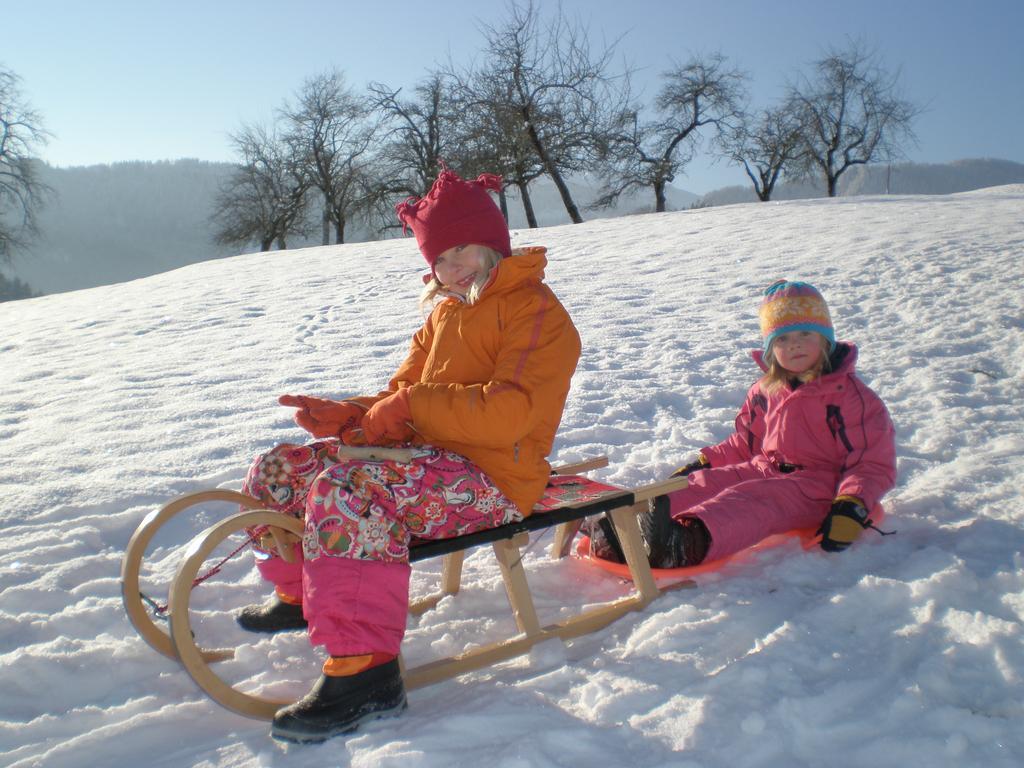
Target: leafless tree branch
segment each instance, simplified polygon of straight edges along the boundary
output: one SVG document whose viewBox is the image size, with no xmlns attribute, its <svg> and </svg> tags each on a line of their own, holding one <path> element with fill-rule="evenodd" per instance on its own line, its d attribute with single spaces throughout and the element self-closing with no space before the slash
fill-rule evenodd
<svg viewBox="0 0 1024 768">
<path fill-rule="evenodd" d="M 710 130 L 716 135 L 735 128 L 741 118 L 746 92 L 746 75 L 728 66 L 724 55 L 714 54 L 706 57 L 696 56 L 684 65 L 677 64 L 662 75 L 663 84 L 655 99 L 656 119 L 642 122 L 638 106 L 619 113 L 617 130 L 610 132 L 600 151 L 604 166 L 604 194 L 594 203 L 597 207 L 611 205 L 623 194 L 632 190 L 650 188 L 655 192 L 655 211 L 664 211 L 666 204 L 665 188 L 692 159 L 703 131 Z"/>
<path fill-rule="evenodd" d="M 344 243 L 346 225 L 353 216 L 365 209 L 368 197 L 368 172 L 377 125 L 371 118 L 371 105 L 365 97 L 355 94 L 346 84 L 342 73 L 336 70 L 308 79 L 299 91 L 294 105 L 286 104 L 280 113 L 286 124 L 284 141 L 290 147 L 293 159 L 303 167 L 304 174 L 324 198 L 324 244 L 329 244 L 327 225 L 334 225 L 335 243 Z"/>
<path fill-rule="evenodd" d="M 830 49 L 814 66 L 814 79 L 803 78 L 789 89 L 789 98 L 799 108 L 803 155 L 806 159 L 805 176 L 816 170 L 824 176 L 829 196 L 836 196 L 839 177 L 850 167 L 879 160 L 891 160 L 901 156 L 903 144 L 917 142 L 911 125 L 921 109 L 898 93 L 898 74 L 890 74 L 883 66 L 878 57 L 859 42 L 852 42 L 843 50 Z"/>
<path fill-rule="evenodd" d="M 43 126 L 42 118 L 24 99 L 20 90 L 20 78 L 13 72 L 0 68 L 0 262 L 9 262 L 16 250 L 23 249 L 38 232 L 37 212 L 53 192 L 39 179 L 37 151 L 48 142 L 50 135 Z"/>
<path fill-rule="evenodd" d="M 303 165 L 297 162 L 288 143 L 279 138 L 275 130 L 260 126 L 244 127 L 230 138 L 242 160 L 218 192 L 210 219 L 215 228 L 215 239 L 218 244 L 243 247 L 253 242 L 259 243 L 261 251 L 269 251 L 276 242 L 280 249 L 286 249 L 288 235 L 307 236 L 310 232 L 308 221 L 308 194 L 313 185 Z"/>
</svg>

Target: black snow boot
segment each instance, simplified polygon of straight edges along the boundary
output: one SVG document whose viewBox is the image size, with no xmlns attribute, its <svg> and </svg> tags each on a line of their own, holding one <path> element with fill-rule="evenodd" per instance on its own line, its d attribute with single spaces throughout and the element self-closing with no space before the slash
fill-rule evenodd
<svg viewBox="0 0 1024 768">
<path fill-rule="evenodd" d="M 238 624 L 244 629 L 251 632 L 274 633 L 282 631 L 305 629 L 308 623 L 303 616 L 302 606 L 284 602 L 275 594 L 272 599 L 261 605 L 251 605 L 241 610 L 235 617 Z"/>
<path fill-rule="evenodd" d="M 611 520 L 603 515 L 596 519 L 588 521 L 588 533 L 590 540 L 590 547 L 592 556 L 605 560 L 617 563 L 626 563 L 625 556 Z"/>
<path fill-rule="evenodd" d="M 301 743 L 321 742 L 333 737 L 354 731 L 362 723 L 381 718 L 397 716 L 407 707 L 406 695 L 397 658 L 350 676 L 336 677 L 322 675 L 311 691 L 302 699 L 278 711 L 273 718 L 271 734 L 275 739 Z"/>
<path fill-rule="evenodd" d="M 649 564 L 654 568 L 673 568 L 695 565 L 703 561 L 710 546 L 711 539 L 706 527 L 700 519 L 695 517 L 685 517 L 676 522 L 671 518 L 669 500 L 667 496 L 657 496 L 651 503 L 647 513 L 640 516 L 641 533 L 648 556 Z"/>
</svg>

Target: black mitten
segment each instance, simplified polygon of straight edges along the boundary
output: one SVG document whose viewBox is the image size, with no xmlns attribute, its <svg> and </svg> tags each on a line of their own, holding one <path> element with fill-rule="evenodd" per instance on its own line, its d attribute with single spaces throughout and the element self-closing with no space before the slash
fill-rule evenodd
<svg viewBox="0 0 1024 768">
<path fill-rule="evenodd" d="M 845 550 L 859 537 L 864 528 L 869 527 L 868 511 L 860 500 L 855 497 L 841 496 L 834 501 L 828 513 L 817 532 L 822 535 L 821 548 L 829 552 L 837 552 Z"/>
<path fill-rule="evenodd" d="M 710 464 L 702 454 L 699 454 L 697 460 L 683 466 L 673 472 L 669 478 L 685 477 L 696 471 L 701 469 L 710 468 Z"/>
</svg>

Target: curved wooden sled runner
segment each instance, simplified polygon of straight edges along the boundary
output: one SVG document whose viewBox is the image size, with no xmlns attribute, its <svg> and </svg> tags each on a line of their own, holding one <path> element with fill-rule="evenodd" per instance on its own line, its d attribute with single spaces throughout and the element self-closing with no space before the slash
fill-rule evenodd
<svg viewBox="0 0 1024 768">
<path fill-rule="evenodd" d="M 230 686 L 214 673 L 209 664 L 217 660 L 196 646 L 189 618 L 189 605 L 194 579 L 208 555 L 225 539 L 233 533 L 260 526 L 272 526 L 271 530 L 288 533 L 301 537 L 303 530 L 303 522 L 270 510 L 259 510 L 237 513 L 210 527 L 191 542 L 169 591 L 170 635 L 175 653 L 190 676 L 209 696 L 223 706 L 239 714 L 253 718 L 270 720 L 278 709 L 293 702 L 289 700 L 275 700 L 244 693 Z M 278 552 L 287 552 L 291 557 L 291 547 L 281 545 Z"/>
<path fill-rule="evenodd" d="M 191 507 L 213 501 L 221 501 L 238 504 L 253 510 L 261 509 L 262 505 L 257 499 L 224 488 L 188 494 L 177 498 L 146 516 L 129 541 L 122 561 L 121 578 L 122 601 L 129 620 L 143 639 L 156 651 L 172 659 L 178 658 L 169 635 L 154 622 L 144 602 L 140 584 L 140 575 L 145 550 L 159 529 L 175 516 Z M 229 649 L 200 651 L 210 662 L 233 657 L 234 652 Z"/>
<path fill-rule="evenodd" d="M 143 639 L 156 651 L 171 659 L 178 658 L 169 634 L 161 629 L 153 620 L 141 590 L 140 577 L 145 551 L 160 528 L 176 516 L 194 506 L 217 501 L 232 503 L 253 510 L 263 509 L 261 502 L 247 495 L 227 489 L 213 489 L 183 495 L 147 515 L 131 537 L 122 560 L 121 579 L 122 601 L 130 622 Z M 339 454 L 355 458 L 384 459 L 407 461 L 410 455 L 409 450 L 366 447 L 344 446 L 339 449 Z M 206 661 L 217 661 L 231 658 L 235 655 L 232 649 L 200 650 Z M 279 537 L 279 526 L 270 531 L 280 552 L 285 552 Z M 282 555 L 287 560 L 291 556 Z"/>
<path fill-rule="evenodd" d="M 626 613 L 644 608 L 664 590 L 694 585 L 689 580 L 658 587 L 644 553 L 637 517 L 651 498 L 686 486 L 685 477 L 626 490 L 593 481 L 576 474 L 608 465 L 606 457 L 556 468 L 541 507 L 523 521 L 450 539 L 424 541 L 410 548 L 410 562 L 443 555 L 440 593 L 410 604 L 410 614 L 419 615 L 431 609 L 444 597 L 458 593 L 465 550 L 490 543 L 498 561 L 518 633 L 500 641 L 481 644 L 461 654 L 438 659 L 410 668 L 402 665 L 407 689 L 418 688 L 528 653 L 535 644 L 554 638 L 569 639 L 602 629 Z M 242 530 L 265 527 L 283 557 L 291 557 L 291 542 L 302 533 L 302 522 L 259 507 L 259 502 L 232 491 L 216 490 L 183 496 L 146 517 L 127 547 L 122 570 L 122 595 L 129 619 L 146 641 L 160 653 L 180 660 L 190 676 L 211 698 L 232 711 L 252 718 L 271 719 L 278 708 L 291 703 L 247 694 L 233 688 L 214 673 L 209 664 L 233 656 L 230 650 L 203 650 L 196 645 L 189 621 L 190 594 L 199 569 L 211 552 L 229 536 Z M 522 561 L 522 549 L 529 541 L 530 533 L 556 527 L 551 553 L 556 559 L 567 555 L 583 518 L 605 512 L 616 528 L 625 553 L 633 594 L 587 609 L 553 624 L 542 624 L 534 605 Z M 206 529 L 189 544 L 169 591 L 170 635 L 165 634 L 150 620 L 139 590 L 139 575 L 144 550 L 161 524 L 190 506 L 209 500 L 233 501 L 247 508 Z"/>
</svg>

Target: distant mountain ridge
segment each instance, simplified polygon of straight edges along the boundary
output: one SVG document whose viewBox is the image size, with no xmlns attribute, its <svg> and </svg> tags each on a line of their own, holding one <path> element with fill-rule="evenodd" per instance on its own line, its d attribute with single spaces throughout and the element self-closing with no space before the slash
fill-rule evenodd
<svg viewBox="0 0 1024 768">
<path fill-rule="evenodd" d="M 58 195 L 40 214 L 42 237 L 29 254 L 23 254 L 2 271 L 38 292 L 53 293 L 136 279 L 201 261 L 235 255 L 239 249 L 216 246 L 208 219 L 217 190 L 234 165 L 188 159 L 158 162 L 125 162 L 116 164 L 66 168 L 42 167 L 42 178 Z M 884 194 L 887 188 L 893 194 L 943 194 L 1011 183 L 1024 183 L 1024 164 L 991 159 L 931 165 L 858 166 L 840 178 L 841 195 Z M 597 196 L 597 184 L 582 178 L 569 182 L 573 197 L 586 219 L 605 218 L 653 211 L 653 193 L 648 189 L 622 198 L 613 210 L 591 211 L 587 207 Z M 681 210 L 695 205 L 720 205 L 755 200 L 751 187 L 727 187 L 701 197 L 671 186 L 667 191 L 669 210 Z M 540 226 L 553 226 L 570 221 L 555 187 L 543 179 L 531 185 L 531 196 Z M 772 199 L 790 199 L 823 196 L 822 187 L 811 184 L 782 185 Z M 526 228 L 525 214 L 513 190 L 509 191 L 510 226 L 514 229 Z M 290 248 L 320 245 L 320 239 L 297 240 L 289 241 Z"/>
<path fill-rule="evenodd" d="M 950 194 L 988 187 L 1024 183 L 1024 164 L 1006 160 L 985 158 L 959 160 L 943 164 L 902 163 L 889 165 L 855 166 L 841 176 L 839 182 L 839 196 L 889 194 Z M 724 187 L 701 197 L 699 205 L 710 206 L 757 201 L 752 185 Z M 824 182 L 780 183 L 772 196 L 773 200 L 805 199 L 825 196 Z"/>
</svg>

